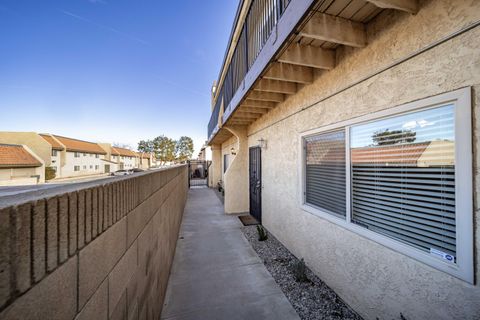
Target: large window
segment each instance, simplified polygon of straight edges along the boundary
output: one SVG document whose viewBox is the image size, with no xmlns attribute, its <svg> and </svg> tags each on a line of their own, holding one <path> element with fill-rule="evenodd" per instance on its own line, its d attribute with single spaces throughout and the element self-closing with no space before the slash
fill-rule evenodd
<svg viewBox="0 0 480 320">
<path fill-rule="evenodd" d="M 473 282 L 473 255 L 471 130 L 469 89 L 465 89 L 392 109 L 376 115 L 370 115 L 356 121 L 347 122 L 303 136 L 304 160 L 304 193 L 302 205 L 305 210 L 319 215 L 379 242 L 467 281 Z"/>
<path fill-rule="evenodd" d="M 455 142 L 454 105 L 447 105 L 442 107 L 430 109 L 352 127 L 350 132 L 352 207 L 352 222 L 371 230 L 394 238 L 428 252 L 442 254 L 447 261 L 454 263 L 456 255 L 455 212 Z"/>
</svg>

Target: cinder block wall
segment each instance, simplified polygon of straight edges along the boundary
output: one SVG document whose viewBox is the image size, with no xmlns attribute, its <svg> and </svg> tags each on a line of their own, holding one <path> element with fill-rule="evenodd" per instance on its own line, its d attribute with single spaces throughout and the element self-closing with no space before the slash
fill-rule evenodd
<svg viewBox="0 0 480 320">
<path fill-rule="evenodd" d="M 55 196 L 0 209 L 0 319 L 159 319 L 188 189 L 187 166 L 180 166 L 164 170 L 146 173 Z"/>
</svg>

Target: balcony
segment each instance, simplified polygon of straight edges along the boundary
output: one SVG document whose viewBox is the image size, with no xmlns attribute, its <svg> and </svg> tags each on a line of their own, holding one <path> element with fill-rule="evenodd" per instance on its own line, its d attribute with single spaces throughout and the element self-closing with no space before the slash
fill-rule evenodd
<svg viewBox="0 0 480 320">
<path fill-rule="evenodd" d="M 367 45 L 366 24 L 385 9 L 391 9 L 414 13 L 418 10 L 416 1 L 370 0 L 349 1 L 289 0 L 254 0 L 242 1 L 238 9 L 231 37 L 213 98 L 214 106 L 208 128 L 208 140 L 210 144 L 221 144 L 233 135 L 223 127 L 228 125 L 241 126 L 248 126 L 276 107 L 306 85 L 311 84 L 324 72 L 334 69 L 337 64 L 337 47 L 363 48 Z"/>
<path fill-rule="evenodd" d="M 219 117 L 221 106 L 229 106 L 238 90 L 241 86 L 245 86 L 245 78 L 255 65 L 258 57 L 284 13 L 291 0 L 255 0 L 251 1 L 242 1 L 238 9 L 236 17 L 236 23 L 249 2 L 246 16 L 240 29 L 234 25 L 230 42 L 232 46 L 235 41 L 235 47 L 232 53 L 227 50 L 224 62 L 230 57 L 228 66 L 224 66 L 217 82 L 220 84 L 215 94 L 215 104 L 208 127 L 208 136 L 209 138 L 216 134 L 223 123 L 225 119 Z M 238 34 L 237 39 L 233 41 L 236 32 Z"/>
</svg>

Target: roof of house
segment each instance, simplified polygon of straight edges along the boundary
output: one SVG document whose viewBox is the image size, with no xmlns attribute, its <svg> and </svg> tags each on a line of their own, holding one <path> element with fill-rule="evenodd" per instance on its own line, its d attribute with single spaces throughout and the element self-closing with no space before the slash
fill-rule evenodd
<svg viewBox="0 0 480 320">
<path fill-rule="evenodd" d="M 61 151 L 64 150 L 64 147 L 54 138 L 50 135 L 48 134 L 40 134 L 40 136 L 48 142 L 52 147 L 52 149 Z"/>
<path fill-rule="evenodd" d="M 37 167 L 42 166 L 42 163 L 35 158 L 32 154 L 21 145 L 4 144 L 0 144 L 0 168 L 26 167 Z"/>
<path fill-rule="evenodd" d="M 96 143 L 81 140 L 70 138 L 54 135 L 53 136 L 57 139 L 64 145 L 65 145 L 67 151 L 79 152 L 99 154 L 106 154 L 105 150 L 102 148 Z"/>
<path fill-rule="evenodd" d="M 111 154 L 114 155 L 126 156 L 133 157 L 137 157 L 137 155 L 135 152 L 125 148 L 117 147 L 112 147 L 112 151 Z"/>
<path fill-rule="evenodd" d="M 422 156 L 431 142 L 425 142 L 423 143 L 401 144 L 359 148 L 352 149 L 351 154 L 351 162 L 355 164 L 381 164 L 385 163 L 400 164 L 417 164 L 418 161 Z"/>
</svg>

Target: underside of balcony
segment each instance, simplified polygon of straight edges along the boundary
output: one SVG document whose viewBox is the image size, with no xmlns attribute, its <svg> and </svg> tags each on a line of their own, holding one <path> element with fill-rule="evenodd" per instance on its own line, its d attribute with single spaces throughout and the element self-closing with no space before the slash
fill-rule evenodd
<svg viewBox="0 0 480 320">
<path fill-rule="evenodd" d="M 216 100 L 217 110 L 213 110 L 212 118 L 216 116 L 213 129 L 209 129 L 209 144 L 221 144 L 233 135 L 222 126 L 248 126 L 262 117 L 305 86 L 311 84 L 318 76 L 335 68 L 339 61 L 336 49 L 341 46 L 360 48 L 367 46 L 366 24 L 385 9 L 399 10 L 414 14 L 418 9 L 417 0 L 331 0 L 323 1 L 291 0 L 285 9 L 256 58 L 240 81 L 233 81 L 233 94 L 225 94 L 221 87 L 228 84 L 228 77 L 224 78 L 224 82 L 219 81 Z M 233 70 L 242 70 L 235 63 L 239 64 L 234 55 L 231 62 Z M 233 79 L 239 78 L 239 74 L 234 74 Z"/>
</svg>

